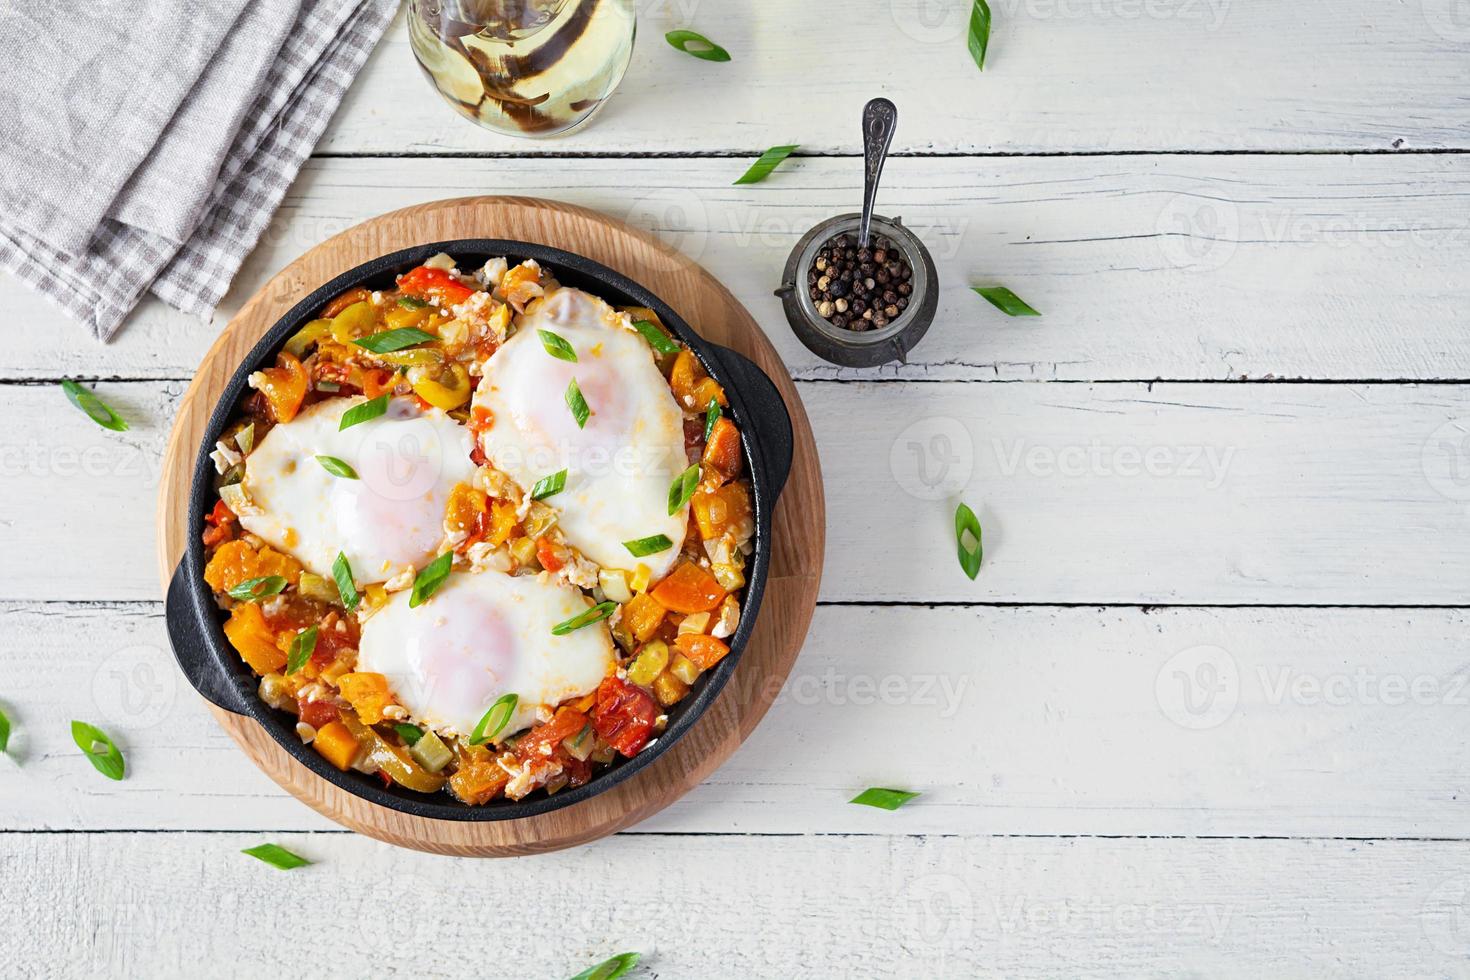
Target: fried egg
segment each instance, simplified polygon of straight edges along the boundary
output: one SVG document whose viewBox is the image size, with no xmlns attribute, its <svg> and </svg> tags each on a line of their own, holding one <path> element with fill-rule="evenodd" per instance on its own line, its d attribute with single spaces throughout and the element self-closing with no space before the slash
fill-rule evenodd
<svg viewBox="0 0 1470 980">
<path fill-rule="evenodd" d="M 246 458 L 243 487 L 257 512 L 240 515 L 241 525 L 278 549 L 294 554 L 313 573 L 330 577 L 338 552 L 346 555 L 358 585 L 382 582 L 434 559 L 444 536 L 443 522 L 447 500 L 455 484 L 471 480 L 475 467 L 470 458 L 474 438 L 468 429 L 437 409 L 423 411 L 409 398 L 391 398 L 385 415 L 338 431 L 343 413 L 367 400 L 360 397 L 326 399 L 303 409 L 293 420 L 274 426 Z M 352 467 L 359 479 L 334 476 L 317 460 L 319 456 L 335 457 Z"/>
<path fill-rule="evenodd" d="M 394 693 L 416 722 L 445 734 L 469 736 L 486 712 L 505 694 L 518 695 L 516 710 L 497 736 L 498 741 L 537 722 L 539 709 L 550 710 L 562 701 L 594 691 L 615 665 L 614 647 L 606 623 L 598 622 L 562 636 L 552 635 L 553 626 L 588 611 L 587 602 L 575 588 L 538 575 L 514 576 L 488 571 L 453 573 L 430 601 L 411 609 L 409 592 L 398 592 L 363 625 L 357 669 L 385 674 Z"/>
<path fill-rule="evenodd" d="M 486 459 L 528 491 L 541 479 L 566 469 L 565 489 L 544 501 L 559 512 L 558 523 L 567 542 L 603 568 L 634 570 L 642 562 L 656 579 L 663 576 L 676 560 L 687 529 L 688 504 L 670 516 L 667 502 L 673 480 L 688 467 L 683 434 L 683 415 L 645 340 L 627 326 L 627 317 L 594 296 L 573 288 L 560 288 L 532 306 L 519 321 L 517 333 L 489 359 L 475 396 L 475 405 L 490 412 L 490 425 L 479 434 Z M 661 534 L 672 542 L 668 549 L 639 558 L 623 544 Z M 580 428 L 567 402 L 568 385 L 574 378 L 590 411 L 585 427 Z M 549 354 L 538 331 L 552 332 L 570 345 L 577 359 L 574 363 Z"/>
</svg>

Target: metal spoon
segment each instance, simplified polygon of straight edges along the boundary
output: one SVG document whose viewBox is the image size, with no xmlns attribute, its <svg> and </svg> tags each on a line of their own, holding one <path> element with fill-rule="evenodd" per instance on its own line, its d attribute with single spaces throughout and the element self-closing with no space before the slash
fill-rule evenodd
<svg viewBox="0 0 1470 980">
<path fill-rule="evenodd" d="M 882 170 L 896 129 L 897 113 L 895 104 L 884 98 L 875 98 L 865 105 L 862 120 L 864 140 L 865 178 L 864 200 L 859 231 L 859 248 L 867 248 L 870 240 L 870 225 Z"/>
</svg>

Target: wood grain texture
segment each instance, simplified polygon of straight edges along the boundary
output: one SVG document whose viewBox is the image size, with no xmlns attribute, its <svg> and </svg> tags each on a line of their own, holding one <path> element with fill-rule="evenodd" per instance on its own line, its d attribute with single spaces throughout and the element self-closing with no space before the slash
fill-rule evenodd
<svg viewBox="0 0 1470 980">
<path fill-rule="evenodd" d="M 975 607 L 819 607 L 805 647 L 760 726 L 734 755 L 704 782 L 637 830 L 675 833 L 1027 835 L 1465 837 L 1468 791 L 1463 748 L 1470 731 L 1464 645 L 1470 617 L 1464 610 Z M 28 603 L 0 605 L 0 626 L 10 638 L 0 698 L 16 725 L 11 766 L 0 756 L 0 827 L 30 830 L 320 830 L 332 826 L 270 783 L 216 725 L 173 666 L 157 604 Z M 104 726 L 126 751 L 131 774 L 119 785 L 101 779 L 74 750 L 66 724 L 76 717 Z M 924 794 L 896 815 L 845 803 L 870 784 L 908 788 Z M 766 697 L 760 681 L 730 689 L 734 698 Z"/>
<path fill-rule="evenodd" d="M 760 614 L 731 685 L 784 678 L 800 648 L 812 613 L 821 576 L 824 529 L 823 487 L 814 442 L 798 395 L 769 344 L 739 303 L 696 263 L 663 247 L 656 239 L 595 212 L 537 199 L 483 197 L 442 201 L 389 213 L 354 227 L 304 254 L 270 281 L 229 324 L 204 359 L 181 401 L 162 464 L 158 500 L 158 569 L 164 591 L 182 555 L 187 534 L 187 495 L 203 430 L 230 376 L 260 337 L 303 296 L 340 273 L 380 255 L 421 243 L 473 237 L 496 237 L 533 242 L 578 252 L 642 283 L 681 314 L 706 339 L 744 353 L 768 373 L 788 406 L 795 438 L 791 473 L 772 522 L 773 553 Z M 258 765 L 294 796 L 343 825 L 394 844 L 447 854 L 501 856 L 539 852 L 581 844 L 632 825 L 659 811 L 705 778 L 738 747 L 769 707 L 771 697 L 721 696 L 674 746 L 636 776 L 578 805 L 522 820 L 470 823 L 428 820 L 374 805 L 321 780 L 299 764 L 255 722 L 211 706 L 212 714 Z"/>
<path fill-rule="evenodd" d="M 1459 323 L 1470 298 L 1469 156 L 1345 157 L 1311 155 L 890 160 L 879 210 L 902 216 L 933 251 L 942 279 L 937 321 L 905 365 L 873 370 L 838 369 L 814 357 L 793 337 L 774 294 L 789 250 L 816 221 L 857 206 L 861 182 L 859 160 L 795 159 L 758 187 L 731 187 L 745 163 L 739 160 L 333 159 L 311 161 L 243 270 L 217 321 L 221 324 L 276 273 L 308 248 L 375 214 L 448 195 L 502 192 L 552 196 L 617 215 L 706 266 L 750 311 L 796 379 L 1015 380 L 1470 379 L 1470 345 Z M 28 290 L 10 281 L 0 292 L 0 319 L 23 327 L 9 331 L 0 378 L 112 377 L 190 378 L 217 330 L 149 301 L 112 344 L 99 345 Z M 1040 319 L 1008 320 L 969 291 L 970 284 L 1006 283 L 1046 314 Z"/>
<path fill-rule="evenodd" d="M 825 467 L 829 537 L 822 597 L 828 601 L 1246 604 L 1464 604 L 1470 579 L 1470 483 L 1470 385 L 974 384 L 800 384 Z M 176 411 L 179 382 L 101 385 L 138 426 L 121 436 L 100 429 L 69 406 L 56 386 L 0 386 L 0 410 L 10 422 L 0 440 L 0 462 L 6 466 L 8 538 L 13 555 L 90 555 L 89 562 L 35 561 L 0 579 L 1 599 L 156 599 L 156 584 L 137 561 L 155 542 L 150 497 L 162 452 L 161 423 Z M 953 559 L 952 514 L 959 495 L 976 508 L 986 526 L 987 563 L 975 583 L 963 577 Z M 97 514 L 107 514 L 107 534 L 97 534 Z"/>
<path fill-rule="evenodd" d="M 620 836 L 571 852 L 496 865 L 491 886 L 482 864 L 420 856 L 341 833 L 322 835 L 0 835 L 0 863 L 12 908 L 0 922 L 0 948 L 11 976 L 77 978 L 118 975 L 168 978 L 198 976 L 201 964 L 238 976 L 297 975 L 308 956 L 313 977 L 439 977 L 483 975 L 488 951 L 506 976 L 565 978 L 616 953 L 639 950 L 646 960 L 629 980 L 695 977 L 863 978 L 910 975 L 938 978 L 1102 976 L 1459 976 L 1470 945 L 1464 914 L 1470 844 L 1458 842 L 883 838 L 865 837 L 732 838 Z M 238 853 L 268 839 L 317 862 L 284 874 Z M 313 928 L 310 951 L 262 937 L 303 935 L 303 919 L 333 909 L 333 925 Z M 504 900 L 494 929 L 485 927 L 486 889 Z M 657 896 L 658 902 L 628 901 L 629 894 Z"/>
<path fill-rule="evenodd" d="M 773 144 L 800 143 L 805 152 L 860 153 L 859 118 L 864 100 L 881 93 L 894 98 L 901 113 L 894 151 L 1047 153 L 1135 150 L 1388 150 L 1468 146 L 1470 111 L 1458 96 L 1470 43 L 1470 19 L 1454 0 L 1414 0 L 1390 6 L 1371 0 L 992 0 L 993 32 L 985 72 L 978 72 L 965 47 L 970 0 L 844 0 L 839 16 L 820 4 L 641 0 L 638 44 L 625 81 L 600 118 L 571 137 L 535 142 L 500 136 L 466 123 L 436 94 L 414 61 L 401 17 L 367 65 L 318 149 L 338 153 L 732 153 L 756 155 Z M 730 49 L 732 62 L 712 65 L 667 46 L 663 33 L 689 26 Z"/>
</svg>

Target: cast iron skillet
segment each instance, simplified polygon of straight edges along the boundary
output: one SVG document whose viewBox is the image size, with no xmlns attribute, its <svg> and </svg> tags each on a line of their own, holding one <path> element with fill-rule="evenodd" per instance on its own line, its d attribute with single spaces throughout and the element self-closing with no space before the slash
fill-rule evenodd
<svg viewBox="0 0 1470 980">
<path fill-rule="evenodd" d="M 690 729 L 732 675 L 754 627 L 772 557 L 771 516 L 789 471 L 793 449 L 790 417 L 775 385 L 756 365 L 740 354 L 702 340 L 678 314 L 646 289 L 610 269 L 575 254 L 535 244 L 491 239 L 466 239 L 428 244 L 386 255 L 344 273 L 306 297 L 273 326 L 234 373 L 211 416 L 196 461 L 190 494 L 186 553 L 170 582 L 166 602 L 166 624 L 177 661 L 191 684 L 214 705 L 257 721 L 296 760 L 328 782 L 372 803 L 419 817 L 463 821 L 507 820 L 533 816 L 577 803 L 610 788 L 650 764 Z M 390 289 L 399 275 L 440 252 L 450 253 L 464 269 L 477 268 L 491 258 L 534 259 L 565 285 L 583 288 L 615 305 L 645 306 L 654 310 L 667 328 L 692 351 L 728 394 L 730 415 L 741 431 L 746 468 L 753 486 L 756 533 L 739 627 L 730 641 L 731 653 L 698 679 L 685 699 L 670 709 L 666 732 L 632 759 L 619 759 L 583 786 L 548 796 L 539 792 L 521 802 L 502 800 L 478 807 L 465 805 L 442 793 L 427 795 L 382 785 L 378 778 L 353 771 L 341 772 L 298 739 L 293 715 L 270 708 L 257 696 L 258 680 L 224 639 L 222 614 L 203 578 L 202 519 L 215 503 L 215 472 L 209 453 L 249 392 L 247 378 L 253 371 L 273 365 L 276 352 L 333 297 L 351 288 Z"/>
</svg>

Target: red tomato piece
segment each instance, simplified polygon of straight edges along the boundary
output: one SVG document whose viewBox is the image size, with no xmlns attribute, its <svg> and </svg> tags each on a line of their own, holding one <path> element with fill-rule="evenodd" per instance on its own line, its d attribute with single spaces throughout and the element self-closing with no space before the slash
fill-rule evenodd
<svg viewBox="0 0 1470 980">
<path fill-rule="evenodd" d="M 447 271 L 421 266 L 410 271 L 398 280 L 399 290 L 409 294 L 434 297 L 447 304 L 452 305 L 462 303 L 476 291 L 461 283 Z"/>
<path fill-rule="evenodd" d="M 557 711 L 552 720 L 533 729 L 520 739 L 516 747 L 516 754 L 524 760 L 547 758 L 553 754 L 562 741 L 579 733 L 589 723 L 586 715 L 571 708 L 563 707 Z"/>
<path fill-rule="evenodd" d="M 597 703 L 593 710 L 593 727 L 601 738 L 626 757 L 632 757 L 649 741 L 658 712 L 657 706 L 652 696 L 641 688 L 615 676 L 609 676 L 602 681 L 597 693 Z"/>
<path fill-rule="evenodd" d="M 302 702 L 300 705 L 299 720 L 319 730 L 332 722 L 340 720 L 340 711 L 333 703 L 325 701 L 314 701 L 312 702 Z"/>
</svg>

